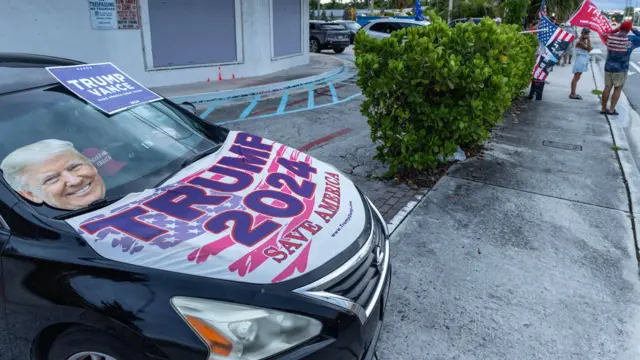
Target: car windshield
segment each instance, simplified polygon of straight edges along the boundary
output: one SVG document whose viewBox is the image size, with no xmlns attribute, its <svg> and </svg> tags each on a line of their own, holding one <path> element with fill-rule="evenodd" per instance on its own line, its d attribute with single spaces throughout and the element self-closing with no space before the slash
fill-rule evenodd
<svg viewBox="0 0 640 360">
<path fill-rule="evenodd" d="M 345 30 L 345 28 L 343 25 L 339 24 L 320 24 L 319 27 L 323 30 Z"/>
<path fill-rule="evenodd" d="M 180 170 L 185 162 L 204 152 L 213 152 L 219 143 L 208 138 L 206 131 L 199 122 L 165 100 L 142 105 L 108 116 L 77 97 L 60 85 L 47 87 L 0 96 L 0 169 L 6 182 L 40 212 L 48 216 L 60 216 L 72 210 L 78 212 L 99 200 L 116 198 L 132 193 L 155 187 L 170 175 Z"/>
<path fill-rule="evenodd" d="M 347 22 L 342 24 L 348 28 L 348 29 L 352 30 L 356 30 L 360 29 L 360 25 L 358 23 L 354 22 Z"/>
</svg>

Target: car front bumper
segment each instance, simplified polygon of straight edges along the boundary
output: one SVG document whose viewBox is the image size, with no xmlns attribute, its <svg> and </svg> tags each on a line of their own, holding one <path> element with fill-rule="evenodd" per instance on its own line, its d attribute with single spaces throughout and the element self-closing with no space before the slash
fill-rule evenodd
<svg viewBox="0 0 640 360">
<path fill-rule="evenodd" d="M 391 266 L 390 264 L 384 281 L 383 290 L 366 322 L 362 325 L 359 321 L 355 321 L 338 334 L 338 335 L 333 341 L 327 342 L 327 345 L 306 356 L 301 358 L 305 360 L 370 360 L 375 359 L 375 350 L 378 342 L 382 327 L 389 290 L 391 279 Z"/>
<path fill-rule="evenodd" d="M 388 299 L 391 279 L 390 245 L 388 229 L 382 216 L 368 198 L 367 200 L 372 218 L 372 230 L 368 240 L 358 253 L 333 272 L 316 282 L 296 291 L 297 292 L 342 308 L 348 313 L 352 314 L 350 325 L 337 332 L 333 338 L 328 341 L 326 346 L 302 358 L 308 360 L 332 359 L 341 360 L 373 360 L 385 313 L 386 304 Z M 366 304 L 357 304 L 333 291 L 326 284 L 335 283 L 337 279 L 342 279 L 353 275 L 346 275 L 360 272 L 362 263 L 367 263 L 366 259 L 371 253 L 375 253 L 375 265 L 379 272 L 378 280 L 375 284 L 374 294 Z M 373 230 L 376 225 L 380 232 Z"/>
<path fill-rule="evenodd" d="M 347 38 L 346 39 L 334 40 L 327 40 L 325 43 L 325 47 L 333 49 L 340 48 L 344 48 L 349 46 L 350 44 L 350 40 L 351 39 Z"/>
</svg>

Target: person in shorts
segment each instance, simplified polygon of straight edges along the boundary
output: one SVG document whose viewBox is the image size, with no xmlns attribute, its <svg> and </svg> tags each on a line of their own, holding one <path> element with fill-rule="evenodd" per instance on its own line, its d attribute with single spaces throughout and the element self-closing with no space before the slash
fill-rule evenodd
<svg viewBox="0 0 640 360">
<path fill-rule="evenodd" d="M 582 74 L 583 73 L 588 71 L 589 63 L 589 53 L 592 49 L 590 38 L 590 30 L 587 28 L 582 28 L 581 35 L 576 44 L 575 54 L 576 54 L 573 70 L 574 77 L 571 83 L 571 92 L 569 96 L 570 99 L 582 100 L 582 97 L 576 93 L 577 84 Z"/>
<path fill-rule="evenodd" d="M 629 67 L 630 55 L 635 48 L 640 47 L 640 32 L 634 29 L 630 21 L 624 21 L 619 28 L 608 34 L 603 35 L 605 39 L 608 53 L 605 65 L 605 87 L 602 96 L 602 103 L 601 114 L 619 115 L 615 108 L 620 96 L 622 89 L 625 84 Z M 607 106 L 612 88 L 611 105 L 607 110 Z"/>
</svg>

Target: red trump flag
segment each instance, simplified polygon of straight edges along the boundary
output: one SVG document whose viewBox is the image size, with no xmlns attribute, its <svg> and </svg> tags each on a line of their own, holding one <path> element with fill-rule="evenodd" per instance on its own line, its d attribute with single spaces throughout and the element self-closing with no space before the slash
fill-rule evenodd
<svg viewBox="0 0 640 360">
<path fill-rule="evenodd" d="M 595 5 L 591 0 L 585 0 L 579 9 L 568 21 L 571 24 L 575 26 L 588 28 L 598 33 L 605 44 L 605 40 L 602 38 L 602 34 L 606 33 L 610 33 L 613 31 L 607 19 Z"/>
</svg>

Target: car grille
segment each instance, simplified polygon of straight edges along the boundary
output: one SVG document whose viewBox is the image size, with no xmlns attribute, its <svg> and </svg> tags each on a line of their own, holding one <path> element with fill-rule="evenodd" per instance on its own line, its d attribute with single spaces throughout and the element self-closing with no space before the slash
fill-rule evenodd
<svg viewBox="0 0 640 360">
<path fill-rule="evenodd" d="M 323 290 L 348 299 L 356 303 L 364 308 L 368 306 L 375 291 L 377 285 L 381 278 L 382 263 L 386 254 L 384 253 L 385 237 L 382 225 L 377 217 L 373 220 L 372 233 L 372 248 L 368 255 L 335 283 Z"/>
</svg>

